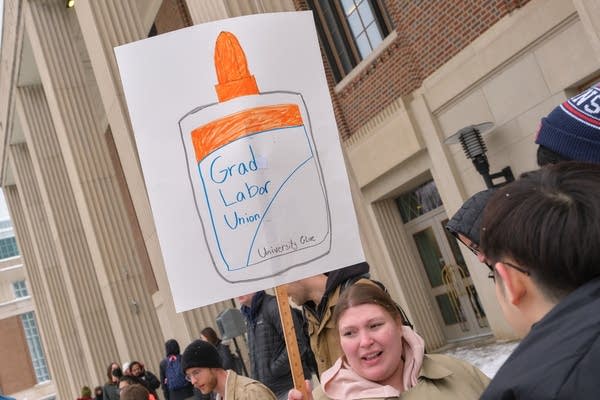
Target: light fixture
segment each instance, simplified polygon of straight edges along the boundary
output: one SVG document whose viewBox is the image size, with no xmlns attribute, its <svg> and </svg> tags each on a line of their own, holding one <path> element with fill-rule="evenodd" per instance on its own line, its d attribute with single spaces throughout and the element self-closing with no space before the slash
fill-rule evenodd
<svg viewBox="0 0 600 400">
<path fill-rule="evenodd" d="M 66 7 L 69 8 L 73 8 L 75 4 L 75 0 L 67 0 L 66 3 Z"/>
<path fill-rule="evenodd" d="M 514 180 L 514 177 L 511 168 L 507 166 L 497 173 L 490 174 L 490 169 L 489 162 L 486 155 L 487 149 L 482 134 L 487 132 L 493 127 L 493 123 L 489 122 L 485 122 L 474 125 L 470 125 L 461 129 L 457 132 L 446 139 L 443 143 L 450 144 L 460 143 L 462 146 L 467 158 L 471 159 L 476 169 L 482 176 L 486 184 L 487 188 L 498 187 Z M 504 177 L 504 181 L 495 184 L 493 180 Z"/>
</svg>

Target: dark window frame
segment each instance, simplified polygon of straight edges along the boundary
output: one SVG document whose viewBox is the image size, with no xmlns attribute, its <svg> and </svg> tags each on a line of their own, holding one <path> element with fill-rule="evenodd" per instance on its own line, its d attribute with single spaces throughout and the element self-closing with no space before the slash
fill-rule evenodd
<svg viewBox="0 0 600 400">
<path fill-rule="evenodd" d="M 318 34 L 323 50 L 331 68 L 336 83 L 340 82 L 343 78 L 349 74 L 363 59 L 360 54 L 356 40 L 352 32 L 342 6 L 341 1 L 337 0 L 306 0 L 306 3 L 313 12 Z M 393 28 L 391 21 L 385 9 L 383 0 L 362 0 L 369 2 L 377 25 L 380 31 L 383 40 L 392 32 Z M 329 21 L 326 15 L 328 11 L 333 12 Z M 338 34 L 337 43 L 334 37 L 336 33 Z M 345 53 L 347 60 L 341 59 Z M 336 25 L 330 27 L 330 22 Z"/>
</svg>

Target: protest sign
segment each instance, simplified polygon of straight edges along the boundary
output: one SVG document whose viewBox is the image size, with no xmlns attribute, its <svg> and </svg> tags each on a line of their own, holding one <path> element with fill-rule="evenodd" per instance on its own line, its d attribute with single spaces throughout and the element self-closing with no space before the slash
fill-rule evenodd
<svg viewBox="0 0 600 400">
<path fill-rule="evenodd" d="M 309 11 L 246 16 L 199 25 L 118 47 L 115 51 L 149 198 L 176 310 L 183 311 L 364 261 L 348 180 L 312 15 Z"/>
</svg>

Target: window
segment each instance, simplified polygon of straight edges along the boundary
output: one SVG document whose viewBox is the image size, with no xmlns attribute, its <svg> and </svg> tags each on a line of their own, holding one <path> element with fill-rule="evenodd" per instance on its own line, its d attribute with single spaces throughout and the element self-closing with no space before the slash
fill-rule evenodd
<svg viewBox="0 0 600 400">
<path fill-rule="evenodd" d="M 29 296 L 25 280 L 20 280 L 12 283 L 14 295 L 15 295 L 15 298 L 20 298 Z"/>
<path fill-rule="evenodd" d="M 382 41 L 390 33 L 391 25 L 381 0 L 307 0 L 308 5 L 314 12 L 318 35 L 333 72 L 336 83 L 340 81 L 362 60 L 368 56 Z"/>
<path fill-rule="evenodd" d="M 398 197 L 395 201 L 397 205 L 404 223 L 406 223 L 443 205 L 441 198 L 437 190 L 437 188 L 433 180 L 431 180 L 423 184 L 411 191 Z"/>
<path fill-rule="evenodd" d="M 25 333 L 26 340 L 28 345 L 37 381 L 39 383 L 50 380 L 50 376 L 44 353 L 33 311 L 20 315 Z"/>
<path fill-rule="evenodd" d="M 19 255 L 19 251 L 17 245 L 16 240 L 14 236 L 6 238 L 0 239 L 0 259 L 2 259 L 17 256 Z"/>
</svg>

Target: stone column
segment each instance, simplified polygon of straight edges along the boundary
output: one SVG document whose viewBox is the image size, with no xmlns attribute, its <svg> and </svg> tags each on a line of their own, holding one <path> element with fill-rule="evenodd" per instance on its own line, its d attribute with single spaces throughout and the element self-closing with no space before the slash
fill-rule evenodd
<svg viewBox="0 0 600 400">
<path fill-rule="evenodd" d="M 442 323 L 436 316 L 435 306 L 428 294 L 428 289 L 424 285 L 422 275 L 418 269 L 419 264 L 414 255 L 414 251 L 410 248 L 407 235 L 400 216 L 394 201 L 390 199 L 377 202 L 373 204 L 373 211 L 387 248 L 401 292 L 407 306 L 406 310 L 416 330 L 425 340 L 427 349 L 435 349 L 445 344 L 445 335 L 440 327 Z"/>
<path fill-rule="evenodd" d="M 259 13 L 265 13 L 291 11 L 296 11 L 292 1 L 293 0 L 205 0 L 201 1 L 191 0 L 186 0 L 190 15 L 195 24 L 207 22 L 215 20 Z"/>
<path fill-rule="evenodd" d="M 104 376 L 108 361 L 119 359 L 108 313 L 104 305 L 101 290 L 95 273 L 94 266 L 81 221 L 77 212 L 77 208 L 64 161 L 62 157 L 42 86 L 36 85 L 19 88 L 17 92 L 16 108 L 31 157 L 36 180 L 39 184 L 41 197 L 47 213 L 52 235 L 56 239 L 55 246 L 63 271 L 64 281 L 68 288 L 71 303 L 76 312 L 76 320 L 80 336 L 84 344 L 85 359 L 92 373 L 90 380 Z"/>
<path fill-rule="evenodd" d="M 464 194 L 462 182 L 450 155 L 448 147 L 443 142 L 440 137 L 440 132 L 436 124 L 423 96 L 417 93 L 410 104 L 410 111 L 415 120 L 415 124 L 422 134 L 428 153 L 431 164 L 431 172 L 449 218 L 459 209 L 467 198 Z M 514 338 L 514 333 L 505 320 L 501 317 L 502 313 L 495 296 L 494 289 L 490 287 L 485 268 L 481 268 L 479 262 L 464 246 L 460 246 L 473 282 L 486 313 L 490 327 L 496 336 L 500 338 Z"/>
<path fill-rule="evenodd" d="M 72 377 L 69 372 L 69 361 L 67 355 L 63 350 L 64 346 L 63 338 L 56 328 L 57 324 L 55 309 L 51 298 L 42 264 L 35 249 L 34 238 L 30 230 L 25 208 L 16 185 L 12 184 L 3 187 L 3 192 L 11 211 L 11 215 L 20 251 L 27 273 L 28 282 L 34 294 L 35 313 L 40 326 L 40 333 L 52 379 L 59 393 L 71 393 Z"/>
<path fill-rule="evenodd" d="M 20 201 L 23 206 L 26 231 L 31 234 L 33 254 L 28 253 L 25 258 L 27 262 L 31 261 L 31 268 L 33 272 L 39 269 L 41 280 L 42 292 L 47 294 L 49 318 L 52 328 L 58 333 L 58 341 L 63 362 L 69 369 L 67 376 L 68 391 L 60 394 L 73 396 L 77 393 L 76 389 L 89 380 L 90 376 L 84 348 L 76 321 L 76 311 L 72 306 L 68 287 L 65 283 L 65 277 L 51 232 L 47 215 L 36 179 L 27 145 L 23 143 L 10 145 L 10 167 L 19 188 Z"/>
<path fill-rule="evenodd" d="M 573 3 L 576 9 L 585 31 L 587 34 L 590 42 L 595 52 L 596 59 L 600 61 L 600 22 L 597 17 L 600 15 L 600 2 L 597 0 L 573 0 Z"/>
<path fill-rule="evenodd" d="M 102 106 L 99 90 L 89 65 L 90 59 L 74 9 L 65 8 L 63 2 L 51 0 L 31 0 L 24 4 L 25 31 L 31 43 L 33 55 L 47 100 L 49 112 L 56 134 L 56 139 L 63 158 L 78 214 L 83 228 L 106 311 L 110 317 L 111 326 L 121 360 L 139 359 L 150 365 L 158 365 L 163 354 L 163 342 L 150 291 L 145 283 L 145 258 L 137 250 L 135 231 L 127 210 L 128 195 L 119 185 L 117 167 L 111 157 L 109 130 L 106 123 L 106 115 Z"/>
</svg>

